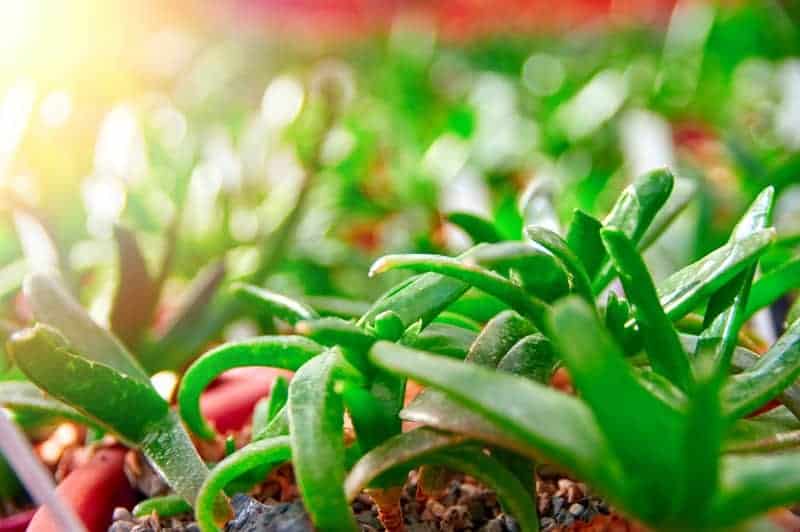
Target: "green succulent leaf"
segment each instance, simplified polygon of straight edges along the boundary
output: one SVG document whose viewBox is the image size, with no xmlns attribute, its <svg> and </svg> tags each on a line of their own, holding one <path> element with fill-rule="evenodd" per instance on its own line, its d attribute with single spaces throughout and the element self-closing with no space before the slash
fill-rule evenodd
<svg viewBox="0 0 800 532">
<path fill-rule="evenodd" d="M 384 342 L 377 342 L 370 352 L 370 359 L 379 366 L 446 393 L 446 400 L 456 404 L 452 410 L 446 406 L 436 411 L 408 407 L 402 412 L 403 418 L 422 422 L 435 427 L 471 435 L 480 432 L 479 438 L 535 458 L 545 457 L 599 486 L 607 486 L 618 483 L 616 466 L 588 409 L 579 400 L 524 378 L 457 361 Z M 430 401 L 435 402 L 434 395 L 426 393 Z M 528 404 L 531 408 L 519 408 Z"/>
<path fill-rule="evenodd" d="M 349 321 L 333 317 L 327 317 L 299 322 L 295 328 L 296 332 L 315 341 L 322 345 L 329 346 L 338 346 L 358 352 L 366 351 L 376 340 L 374 336 L 368 333 L 361 327 Z"/>
<path fill-rule="evenodd" d="M 466 361 L 488 367 L 496 367 L 502 358 L 520 339 L 535 332 L 535 328 L 532 323 L 515 312 L 510 310 L 502 312 L 489 321 L 470 347 Z"/>
<path fill-rule="evenodd" d="M 345 455 L 343 425 L 343 402 L 341 397 L 334 389 L 334 383 L 346 364 L 339 351 L 329 350 L 311 360 L 299 369 L 290 384 L 288 406 L 292 455 L 297 484 L 312 521 L 318 529 L 334 532 L 357 530 L 356 523 L 346 499 L 343 486 L 345 478 Z"/>
<path fill-rule="evenodd" d="M 362 326 L 372 322 L 380 313 L 390 310 L 399 316 L 406 328 L 419 321 L 424 325 L 430 322 L 442 311 L 461 297 L 469 288 L 469 284 L 457 279 L 432 273 L 414 277 L 393 288 L 377 300 L 369 311 L 360 318 L 357 325 Z"/>
<path fill-rule="evenodd" d="M 370 303 L 363 301 L 352 300 L 340 297 L 330 296 L 306 296 L 302 299 L 310 308 L 315 309 L 320 316 L 336 317 L 348 320 L 355 320 L 370 310 Z"/>
<path fill-rule="evenodd" d="M 94 322 L 56 277 L 52 275 L 41 273 L 34 273 L 27 277 L 24 283 L 24 293 L 31 306 L 36 320 L 50 326 L 60 332 L 72 348 L 90 361 L 99 363 L 143 384 L 150 385 L 149 376 L 117 338 Z"/>
<path fill-rule="evenodd" d="M 770 306 L 783 296 L 789 291 L 800 287 L 800 259 L 796 259 L 788 262 L 770 271 L 757 280 L 753 285 L 745 314 L 745 319 L 753 316 L 758 310 Z"/>
<path fill-rule="evenodd" d="M 661 304 L 670 319 L 676 320 L 684 316 L 750 265 L 766 248 L 774 240 L 775 230 L 771 228 L 757 231 L 746 237 L 727 244 L 717 249 L 698 261 L 673 274 L 657 286 Z"/>
<path fill-rule="evenodd" d="M 503 239 L 492 222 L 480 216 L 466 212 L 454 212 L 447 215 L 447 220 L 459 227 L 470 236 L 474 243 L 491 243 L 498 242 Z"/>
<path fill-rule="evenodd" d="M 573 213 L 573 217 L 567 230 L 566 241 L 569 247 L 581 261 L 588 276 L 593 277 L 601 267 L 606 255 L 605 249 L 600 238 L 601 222 L 578 208 Z"/>
<path fill-rule="evenodd" d="M 780 337 L 776 343 L 747 370 L 733 377 L 731 382 L 725 387 L 724 394 L 727 407 L 727 415 L 731 418 L 738 418 L 751 412 L 779 394 L 796 380 L 800 372 L 800 321 L 797 321 Z"/>
<path fill-rule="evenodd" d="M 202 486 L 196 505 L 196 517 L 203 532 L 218 532 L 226 519 L 221 519 L 216 509 L 216 502 L 226 486 L 235 479 L 254 469 L 258 469 L 271 465 L 276 465 L 291 459 L 291 448 L 289 436 L 279 436 L 250 443 L 229 456 L 215 466 Z"/>
<path fill-rule="evenodd" d="M 593 303 L 594 299 L 590 280 L 578 256 L 570 249 L 568 244 L 557 234 L 543 227 L 534 227 L 530 226 L 525 229 L 526 235 L 529 239 L 545 248 L 563 263 L 570 275 L 574 291 L 578 294 L 585 298 L 587 302 Z"/>
<path fill-rule="evenodd" d="M 461 327 L 440 323 L 432 323 L 416 336 L 409 345 L 417 349 L 460 359 L 464 359 L 476 338 L 475 332 Z"/>
<path fill-rule="evenodd" d="M 685 178 L 675 177 L 673 189 L 667 201 L 662 208 L 658 210 L 655 216 L 639 242 L 638 249 L 641 251 L 648 249 L 663 233 L 696 196 L 697 190 L 697 186 L 692 180 Z"/>
<path fill-rule="evenodd" d="M 386 440 L 379 446 L 362 456 L 359 460 L 351 469 L 345 482 L 345 492 L 348 500 L 353 500 L 359 493 L 382 475 L 394 469 L 407 465 L 409 469 L 419 464 L 418 460 L 434 452 L 460 445 L 467 441 L 468 437 L 462 435 L 439 431 L 431 428 L 422 427 L 407 432 L 398 434 Z"/>
<path fill-rule="evenodd" d="M 178 402 L 182 418 L 191 431 L 206 439 L 213 439 L 217 434 L 202 416 L 200 409 L 200 395 L 213 380 L 226 371 L 236 367 L 259 366 L 273 367 L 295 371 L 305 363 L 323 351 L 323 347 L 308 338 L 297 336 L 263 336 L 225 344 L 206 353 L 196 360 L 185 373 L 178 392 Z"/>
<path fill-rule="evenodd" d="M 667 168 L 661 168 L 644 174 L 636 178 L 622 193 L 603 222 L 603 227 L 619 230 L 634 243 L 638 244 L 658 212 L 667 201 L 673 189 L 674 179 L 672 174 Z M 593 287 L 595 294 L 601 292 L 613 278 L 613 271 L 604 254 L 603 264 L 593 283 Z"/>
<path fill-rule="evenodd" d="M 391 255 L 383 257 L 374 263 L 370 270 L 370 276 L 399 268 L 425 272 L 432 272 L 453 277 L 478 288 L 502 300 L 535 323 L 541 323 L 546 305 L 507 279 L 498 274 L 470 263 L 464 262 L 458 259 L 436 255 L 414 254 L 407 255 Z"/>
<path fill-rule="evenodd" d="M 800 498 L 800 452 L 791 452 L 782 454 L 766 455 L 732 455 L 722 458 L 721 475 L 721 487 L 709 513 L 714 516 L 714 525 L 720 527 L 733 525 L 747 518 L 761 514 L 771 509 L 792 504 Z"/>
<path fill-rule="evenodd" d="M 277 376 L 271 387 L 269 396 L 260 400 L 256 405 L 253 412 L 252 431 L 252 438 L 255 442 L 255 437 L 267 428 L 270 422 L 274 420 L 286 403 L 288 399 L 288 380 L 282 376 Z"/>
<path fill-rule="evenodd" d="M 250 284 L 241 283 L 235 285 L 232 289 L 235 295 L 248 304 L 269 316 L 274 316 L 293 325 L 302 320 L 311 320 L 319 317 L 314 310 L 304 304 L 287 297 Z"/>
<path fill-rule="evenodd" d="M 30 412 L 73 421 L 86 426 L 95 426 L 94 422 L 73 408 L 47 395 L 29 381 L 6 381 L 0 383 L 0 406 L 11 409 L 16 412 Z"/>
<path fill-rule="evenodd" d="M 629 509 L 645 520 L 656 519 L 673 511 L 665 501 L 672 501 L 675 484 L 683 479 L 673 466 L 680 460 L 684 424 L 681 413 L 649 392 L 636 377 L 623 355 L 601 327 L 595 314 L 584 301 L 572 296 L 555 305 L 551 314 L 549 331 L 560 355 L 582 397 L 590 406 L 599 426 L 627 472 L 625 497 Z"/>
<path fill-rule="evenodd" d="M 558 364 L 558 359 L 551 343 L 544 335 L 537 333 L 525 337 L 517 342 L 499 362 L 497 369 L 525 377 L 544 384 L 548 384 Z"/>
<path fill-rule="evenodd" d="M 115 368 L 79 355 L 60 333 L 48 325 L 38 324 L 33 328 L 18 333 L 8 344 L 16 363 L 32 382 L 57 399 L 71 406 L 100 426 L 111 431 L 130 444 L 141 448 L 173 489 L 188 502 L 193 503 L 207 471 L 178 418 L 151 385 L 121 372 Z"/>
<path fill-rule="evenodd" d="M 640 327 L 646 353 L 654 370 L 667 378 L 681 389 L 686 390 L 691 382 L 691 374 L 688 359 L 670 319 L 666 315 L 660 303 L 651 277 L 643 260 L 636 250 L 634 244 L 620 231 L 604 229 L 601 233 L 604 244 L 619 275 L 628 299 L 634 304 L 637 323 Z"/>
<path fill-rule="evenodd" d="M 179 515 L 185 513 L 192 512 L 192 507 L 182 498 L 175 495 L 165 495 L 149 498 L 139 503 L 133 508 L 132 513 L 135 517 L 147 517 L 155 513 L 161 518 L 166 518 Z"/>
</svg>

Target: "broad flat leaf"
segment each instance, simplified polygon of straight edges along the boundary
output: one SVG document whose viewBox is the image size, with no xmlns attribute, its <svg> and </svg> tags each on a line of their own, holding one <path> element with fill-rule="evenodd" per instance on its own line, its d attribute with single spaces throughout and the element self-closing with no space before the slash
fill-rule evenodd
<svg viewBox="0 0 800 532">
<path fill-rule="evenodd" d="M 87 313 L 69 293 L 56 277 L 48 274 L 34 273 L 24 280 L 24 293 L 31 306 L 36 320 L 52 327 L 59 331 L 75 351 L 88 359 L 110 367 L 126 376 L 149 386 L 150 382 L 147 374 L 119 340 L 92 320 Z"/>
<path fill-rule="evenodd" d="M 774 239 L 775 232 L 772 228 L 763 230 L 719 248 L 698 261 L 682 269 L 669 277 L 658 285 L 658 292 L 661 303 L 668 316 L 674 321 L 684 316 L 749 265 L 758 257 Z"/>
<path fill-rule="evenodd" d="M 418 418 L 405 409 L 402 417 L 429 423 L 438 428 L 449 429 L 448 424 L 473 430 L 483 426 L 490 442 L 509 447 L 528 456 L 539 458 L 544 457 L 568 469 L 600 488 L 618 483 L 616 463 L 610 455 L 590 412 L 581 401 L 524 378 L 453 360 L 385 342 L 377 342 L 370 352 L 371 361 L 381 367 L 447 393 L 450 400 L 466 407 L 457 412 L 446 410 L 422 413 Z"/>
<path fill-rule="evenodd" d="M 466 232 L 475 243 L 494 243 L 503 239 L 491 221 L 474 214 L 466 212 L 454 212 L 447 215 L 447 220 L 456 225 Z"/>
<path fill-rule="evenodd" d="M 510 281 L 500 275 L 471 263 L 448 257 L 435 255 L 413 254 L 406 255 L 388 255 L 376 261 L 370 269 L 370 276 L 397 268 L 410 269 L 416 271 L 431 272 L 447 275 L 474 286 L 502 300 L 535 323 L 541 321 L 546 305 L 541 301 L 530 295 Z"/>
<path fill-rule="evenodd" d="M 191 431 L 206 439 L 213 439 L 216 434 L 214 430 L 202 416 L 200 409 L 200 396 L 207 386 L 220 375 L 226 371 L 237 367 L 258 366 L 272 367 L 296 371 L 306 362 L 323 351 L 322 347 L 313 341 L 301 336 L 263 336 L 225 344 L 206 353 L 196 360 L 184 374 L 178 393 L 178 402 L 182 419 Z"/>
<path fill-rule="evenodd" d="M 514 311 L 503 311 L 486 324 L 483 330 L 474 341 L 466 358 L 468 362 L 489 367 L 496 367 L 502 358 L 515 343 L 524 337 L 535 332 L 535 328 L 530 321 L 522 317 Z"/>
<path fill-rule="evenodd" d="M 343 405 L 341 396 L 334 391 L 334 381 L 344 362 L 340 352 L 330 350 L 314 358 L 299 369 L 290 384 L 288 406 L 291 445 L 295 477 L 305 506 L 317 529 L 334 532 L 351 532 L 358 529 L 344 493 L 345 466 L 345 456 L 343 426 Z"/>
<path fill-rule="evenodd" d="M 110 316 L 111 331 L 127 346 L 133 348 L 138 342 L 141 336 L 151 324 L 159 297 L 160 287 L 148 272 L 147 265 L 134 233 L 118 224 L 114 229 L 114 235 L 117 243 L 119 276 Z"/>
<path fill-rule="evenodd" d="M 549 332 L 560 355 L 583 399 L 590 405 L 595 418 L 626 471 L 626 499 L 629 505 L 627 509 L 648 522 L 667 516 L 673 509 L 667 501 L 674 501 L 673 492 L 676 483 L 681 481 L 681 472 L 674 470 L 681 457 L 681 435 L 684 429 L 681 413 L 651 394 L 636 378 L 630 365 L 599 324 L 596 315 L 582 299 L 572 296 L 554 306 L 551 313 Z"/>
<path fill-rule="evenodd" d="M 647 268 L 632 242 L 620 231 L 605 229 L 600 234 L 622 283 L 628 300 L 635 306 L 636 319 L 640 329 L 646 353 L 654 370 L 667 378 L 674 384 L 684 390 L 688 388 L 691 378 L 688 359 L 670 319 L 666 315 L 659 301 L 654 284 Z"/>
<path fill-rule="evenodd" d="M 280 436 L 250 443 L 229 456 L 215 466 L 202 486 L 196 505 L 196 519 L 204 532 L 217 532 L 226 520 L 220 520 L 215 510 L 215 502 L 228 484 L 232 481 L 253 469 L 262 468 L 266 465 L 276 465 L 291 458 L 291 452 L 290 439 L 286 436 Z"/>
<path fill-rule="evenodd" d="M 251 305 L 268 316 L 273 316 L 285 321 L 292 325 L 296 324 L 298 321 L 318 318 L 317 313 L 311 308 L 299 302 L 287 297 L 253 285 L 241 283 L 234 286 L 233 290 L 237 297 Z"/>
<path fill-rule="evenodd" d="M 50 397 L 30 382 L 22 381 L 6 381 L 0 383 L 0 406 L 19 412 L 35 412 L 58 418 L 67 419 L 88 426 L 94 426 L 93 421 L 71 407 Z"/>
<path fill-rule="evenodd" d="M 526 235 L 529 239 L 545 248 L 561 261 L 569 273 L 572 281 L 573 290 L 578 294 L 585 298 L 589 303 L 593 303 L 594 299 L 589 278 L 580 260 L 569 247 L 567 243 L 557 234 L 543 227 L 534 227 L 530 226 L 525 229 Z"/>
<path fill-rule="evenodd" d="M 462 444 L 468 440 L 467 436 L 440 431 L 423 427 L 395 435 L 363 456 L 351 469 L 345 482 L 345 490 L 348 500 L 352 500 L 374 480 L 394 468 L 408 464 L 414 467 L 418 464 L 417 460 L 436 451 L 456 446 Z"/>
<path fill-rule="evenodd" d="M 567 231 L 566 240 L 569 246 L 580 260 L 589 276 L 594 277 L 606 257 L 606 253 L 600 237 L 601 222 L 583 211 L 576 209 Z"/>
<path fill-rule="evenodd" d="M 727 415 L 732 418 L 738 418 L 751 412 L 779 394 L 796 380 L 800 372 L 800 321 L 797 321 L 779 338 L 777 342 L 746 371 L 733 377 L 731 382 L 725 387 L 724 394 L 727 404 Z"/>
</svg>

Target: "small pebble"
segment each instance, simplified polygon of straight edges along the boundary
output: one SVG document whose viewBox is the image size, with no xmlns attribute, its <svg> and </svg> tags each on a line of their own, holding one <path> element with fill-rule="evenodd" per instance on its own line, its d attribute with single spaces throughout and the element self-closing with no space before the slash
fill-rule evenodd
<svg viewBox="0 0 800 532">
<path fill-rule="evenodd" d="M 574 516 L 577 517 L 584 513 L 585 508 L 581 504 L 575 503 L 569 507 L 569 513 Z"/>
</svg>

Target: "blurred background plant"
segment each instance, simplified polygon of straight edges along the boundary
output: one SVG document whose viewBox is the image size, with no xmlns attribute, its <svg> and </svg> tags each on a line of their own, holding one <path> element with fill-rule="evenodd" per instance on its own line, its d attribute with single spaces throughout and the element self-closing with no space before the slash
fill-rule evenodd
<svg viewBox="0 0 800 532">
<path fill-rule="evenodd" d="M 779 241 L 760 262 L 764 275 L 792 255 L 800 234 L 796 208 L 800 162 L 800 10 L 790 2 L 565 2 L 475 1 L 409 2 L 240 0 L 213 3 L 183 0 L 164 7 L 161 2 L 16 0 L 3 4 L 0 31 L 0 337 L 30 322 L 30 311 L 18 289 L 29 271 L 58 269 L 97 322 L 110 325 L 151 371 L 181 369 L 209 343 L 276 328 L 272 321 L 241 320 L 237 305 L 218 287 L 242 279 L 304 300 L 325 313 L 354 317 L 403 274 L 390 274 L 366 282 L 364 273 L 377 256 L 395 252 L 460 253 L 472 242 L 446 215 L 468 212 L 489 220 L 502 239 L 518 239 L 527 218 L 547 219 L 554 230 L 568 221 L 576 207 L 601 218 L 633 176 L 666 164 L 685 180 L 694 201 L 645 257 L 656 280 L 718 247 L 756 193 L 770 183 L 776 187 L 775 223 Z M 21 377 L 12 369 L 2 379 Z"/>
</svg>

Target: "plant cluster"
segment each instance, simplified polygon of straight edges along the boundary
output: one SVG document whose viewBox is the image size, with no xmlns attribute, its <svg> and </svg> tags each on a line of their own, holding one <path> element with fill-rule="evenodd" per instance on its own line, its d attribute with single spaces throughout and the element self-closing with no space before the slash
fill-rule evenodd
<svg viewBox="0 0 800 532">
<path fill-rule="evenodd" d="M 13 336 L 7 347 L 13 361 L 44 394 L 25 382 L 2 388 L 4 405 L 22 410 L 43 410 L 106 430 L 146 453 L 177 496 L 145 503 L 146 509 L 191 506 L 203 530 L 215 530 L 231 517 L 225 493 L 245 490 L 282 462 L 291 461 L 305 507 L 318 530 L 356 530 L 349 502 L 366 488 L 387 522 L 398 515 L 399 491 L 409 469 L 464 471 L 492 488 L 523 531 L 538 530 L 533 472 L 542 464 L 558 467 L 587 482 L 625 514 L 656 530 L 719 529 L 737 526 L 800 497 L 800 461 L 796 452 L 775 452 L 800 413 L 794 381 L 800 372 L 800 322 L 794 322 L 763 355 L 750 350 L 760 342 L 745 325 L 755 312 L 779 298 L 791 284 L 779 268 L 755 280 L 760 256 L 781 246 L 769 221 L 775 194 L 769 187 L 756 198 L 722 247 L 656 283 L 640 255 L 687 201 L 674 194 L 674 177 L 664 169 L 636 178 L 602 221 L 576 210 L 564 236 L 538 225 L 528 225 L 518 240 L 500 240 L 491 221 L 472 217 L 455 217 L 479 243 L 458 257 L 418 254 L 385 256 L 372 266 L 371 275 L 402 267 L 418 273 L 387 292 L 356 320 L 322 315 L 308 305 L 246 283 L 233 288 L 231 295 L 286 323 L 292 334 L 260 336 L 224 344 L 200 356 L 184 373 L 177 398 L 178 411 L 187 428 L 203 439 L 217 436 L 199 412 L 199 395 L 219 374 L 239 366 L 270 366 L 295 371 L 289 384 L 279 380 L 269 400 L 256 409 L 252 441 L 207 470 L 169 405 L 155 392 L 139 363 L 112 334 L 95 325 L 52 276 L 40 274 L 28 278 L 24 291 L 39 324 Z M 548 386 L 557 368 L 565 367 L 578 394 L 574 397 Z M 427 387 L 411 404 L 403 404 L 409 378 Z M 775 398 L 785 406 L 768 414 L 748 417 Z M 400 420 L 416 421 L 420 427 L 404 432 Z"/>
</svg>

